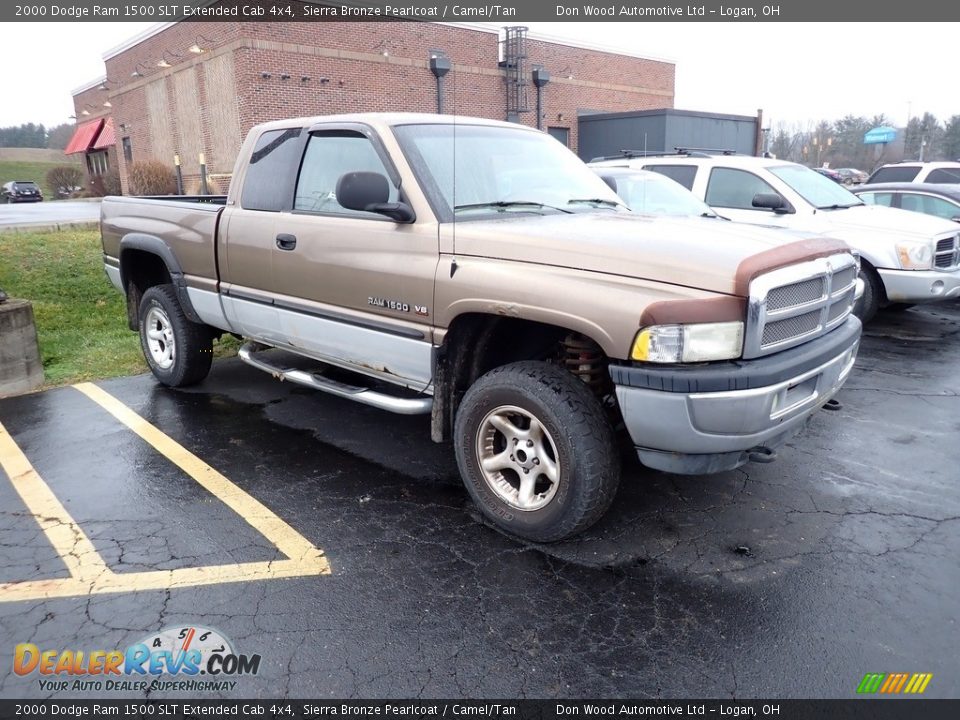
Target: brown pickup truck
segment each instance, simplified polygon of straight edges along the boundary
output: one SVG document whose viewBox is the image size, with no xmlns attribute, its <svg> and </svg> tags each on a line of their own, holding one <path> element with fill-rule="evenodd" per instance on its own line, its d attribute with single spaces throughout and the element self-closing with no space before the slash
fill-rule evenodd
<svg viewBox="0 0 960 720">
<path fill-rule="evenodd" d="M 608 508 L 620 480 L 615 432 L 624 427 L 644 465 L 669 472 L 691 474 L 729 470 L 751 460 L 766 460 L 839 390 L 854 363 L 861 323 L 850 315 L 858 289 L 856 259 L 842 243 L 708 218 L 651 217 L 630 212 L 604 182 L 559 143 L 543 133 L 513 124 L 468 118 L 399 114 L 361 114 L 280 121 L 253 127 L 242 147 L 227 197 L 193 199 L 106 198 L 101 208 L 105 272 L 128 299 L 129 326 L 139 331 L 146 360 L 160 382 L 175 387 L 201 381 L 211 369 L 211 340 L 226 332 L 248 339 L 239 352 L 242 360 L 275 376 L 397 413 L 432 414 L 432 439 L 453 442 L 465 485 L 483 512 L 501 528 L 537 542 L 562 539 L 591 526 Z M 290 362 L 290 352 L 312 361 L 312 367 Z"/>
</svg>

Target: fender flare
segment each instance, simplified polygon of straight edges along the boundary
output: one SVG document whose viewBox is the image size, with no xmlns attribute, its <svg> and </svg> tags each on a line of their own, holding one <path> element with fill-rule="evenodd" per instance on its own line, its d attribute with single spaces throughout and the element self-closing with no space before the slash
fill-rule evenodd
<svg viewBox="0 0 960 720">
<path fill-rule="evenodd" d="M 184 313 L 189 320 L 196 323 L 203 323 L 193 307 L 188 294 L 184 273 L 176 257 L 170 247 L 160 237 L 141 233 L 129 233 L 122 238 L 119 245 L 119 262 L 122 287 L 126 290 L 128 284 L 127 269 L 123 259 L 126 250 L 140 250 L 159 257 L 164 263 Z"/>
</svg>

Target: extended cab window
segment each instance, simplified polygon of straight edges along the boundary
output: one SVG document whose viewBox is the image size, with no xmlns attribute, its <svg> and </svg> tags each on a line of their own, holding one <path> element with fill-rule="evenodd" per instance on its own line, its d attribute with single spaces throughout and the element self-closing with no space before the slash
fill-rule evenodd
<svg viewBox="0 0 960 720">
<path fill-rule="evenodd" d="M 288 207 L 292 183 L 302 146 L 298 140 L 302 132 L 301 128 L 265 131 L 257 141 L 251 156 L 246 172 L 241 199 L 241 206 L 246 209 L 278 212 Z"/>
<path fill-rule="evenodd" d="M 339 178 L 346 173 L 359 171 L 376 172 L 389 178 L 389 174 L 373 144 L 366 136 L 353 131 L 339 130 L 315 133 L 309 139 L 297 183 L 293 209 L 297 211 L 347 215 L 383 219 L 382 215 L 347 209 L 340 205 L 336 196 L 336 188 Z M 389 202 L 397 202 L 398 191 L 391 181 Z"/>
<path fill-rule="evenodd" d="M 709 206 L 738 209 L 755 209 L 752 204 L 754 196 L 759 193 L 777 193 L 767 182 L 750 172 L 729 168 L 714 168 L 711 172 L 707 188 L 705 200 Z"/>
<path fill-rule="evenodd" d="M 642 168 L 664 175 L 680 184 L 689 190 L 692 190 L 697 170 L 697 166 L 681 165 L 649 165 Z"/>
</svg>

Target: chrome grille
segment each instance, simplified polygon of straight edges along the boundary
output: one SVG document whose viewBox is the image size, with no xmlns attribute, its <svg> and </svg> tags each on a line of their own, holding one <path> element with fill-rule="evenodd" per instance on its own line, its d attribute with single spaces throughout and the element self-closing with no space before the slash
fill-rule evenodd
<svg viewBox="0 0 960 720">
<path fill-rule="evenodd" d="M 815 278 L 776 288 L 770 291 L 767 298 L 767 310 L 776 310 L 796 306 L 816 300 L 823 296 L 824 283 L 822 278 Z"/>
<path fill-rule="evenodd" d="M 818 309 L 801 315 L 766 323 L 763 330 L 762 345 L 766 346 L 807 335 L 819 329 L 820 325 L 821 311 Z"/>
<path fill-rule="evenodd" d="M 937 240 L 934 265 L 937 269 L 952 269 L 960 265 L 960 234 Z"/>
<path fill-rule="evenodd" d="M 798 345 L 828 332 L 842 323 L 852 311 L 855 299 L 858 270 L 855 258 L 846 252 L 779 269 L 755 278 L 751 283 L 747 324 L 744 345 L 744 358 L 760 357 Z"/>
</svg>

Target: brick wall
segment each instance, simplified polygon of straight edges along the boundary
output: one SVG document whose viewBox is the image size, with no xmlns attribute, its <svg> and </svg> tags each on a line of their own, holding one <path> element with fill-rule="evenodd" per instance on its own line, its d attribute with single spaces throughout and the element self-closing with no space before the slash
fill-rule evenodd
<svg viewBox="0 0 960 720">
<path fill-rule="evenodd" d="M 120 150 L 122 137 L 130 137 L 134 160 L 157 159 L 172 163 L 172 153 L 180 153 L 188 191 L 196 187 L 199 152 L 204 152 L 211 174 L 229 176 L 243 135 L 255 124 L 279 118 L 365 111 L 405 111 L 436 112 L 436 82 L 427 64 L 431 49 L 444 50 L 454 65 L 445 79 L 445 112 L 506 119 L 506 93 L 503 72 L 498 66 L 498 35 L 469 28 L 410 22 L 356 23 L 277 23 L 183 22 L 170 27 L 105 61 L 108 93 L 116 126 L 119 167 L 126 188 L 127 167 Z M 543 64 L 552 76 L 544 92 L 544 126 L 569 128 L 571 147 L 577 146 L 577 113 L 581 110 L 621 111 L 673 107 L 675 68 L 669 63 L 527 39 L 527 65 Z M 535 127 L 535 87 L 528 90 L 530 112 L 520 114 L 520 122 Z M 75 98 L 75 104 L 103 105 L 88 98 L 89 90 Z M 208 51 L 198 55 L 186 51 L 195 42 Z M 156 67 L 163 57 L 172 67 Z M 225 177 L 218 189 L 225 190 Z"/>
</svg>

